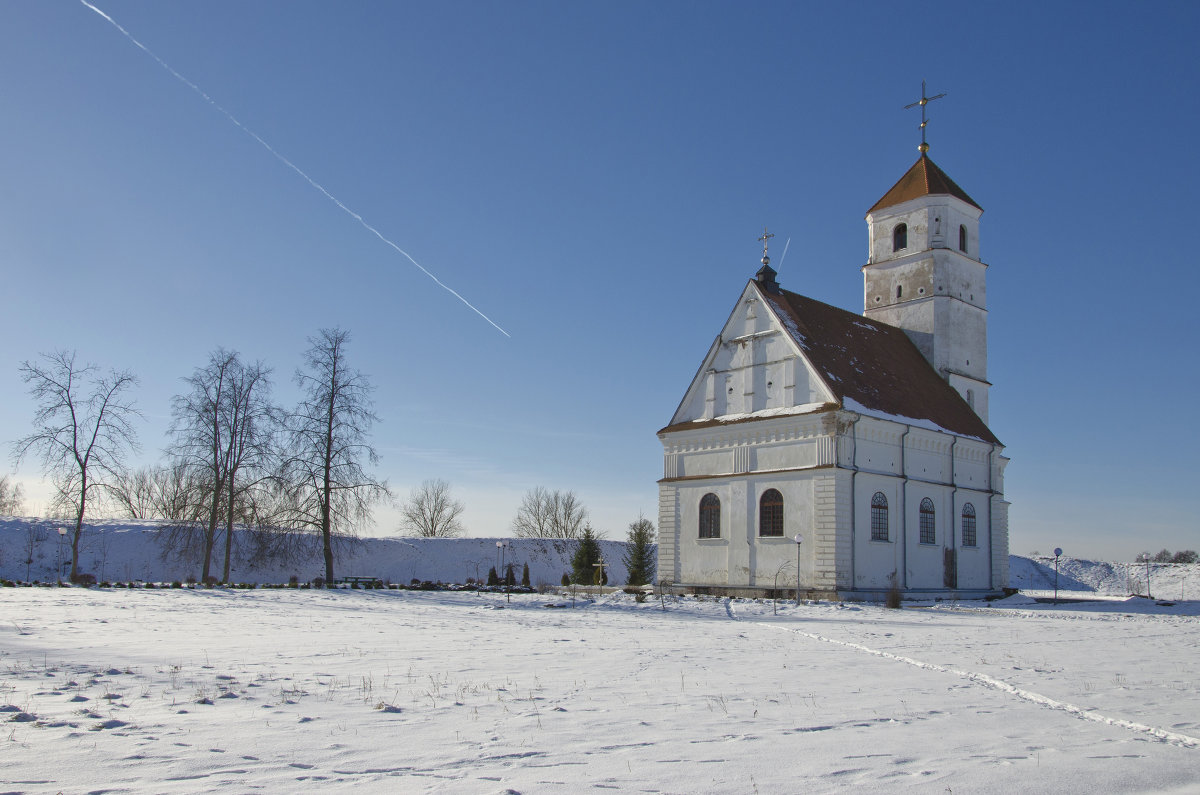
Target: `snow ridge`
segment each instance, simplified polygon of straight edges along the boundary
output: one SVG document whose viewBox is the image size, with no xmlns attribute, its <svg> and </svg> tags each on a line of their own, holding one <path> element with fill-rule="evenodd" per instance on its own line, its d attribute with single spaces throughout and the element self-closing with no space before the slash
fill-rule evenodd
<svg viewBox="0 0 1200 795">
<path fill-rule="evenodd" d="M 1200 748 L 1200 739 L 1191 736 L 1136 722 L 1107 716 L 1021 688 L 982 673 L 949 668 L 876 649 L 857 643 L 835 639 L 793 628 L 762 622 L 756 622 L 759 626 L 792 633 L 818 641 L 842 646 L 883 658 L 900 662 L 922 669 L 952 674 L 992 689 L 1002 691 L 1047 708 L 1060 710 L 1080 718 L 1149 735 L 1161 740 L 1185 747 Z M 735 621 L 740 620 L 733 607 L 731 600 L 726 600 L 726 613 Z"/>
</svg>

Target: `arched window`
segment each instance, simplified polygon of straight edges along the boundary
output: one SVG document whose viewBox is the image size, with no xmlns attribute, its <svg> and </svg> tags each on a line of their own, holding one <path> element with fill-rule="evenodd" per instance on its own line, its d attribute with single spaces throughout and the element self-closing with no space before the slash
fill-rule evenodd
<svg viewBox="0 0 1200 795">
<path fill-rule="evenodd" d="M 960 251 L 967 253 L 967 230 L 964 224 L 959 226 L 959 245 Z"/>
<path fill-rule="evenodd" d="M 919 507 L 919 512 L 920 544 L 936 544 L 935 521 L 935 509 L 933 501 L 928 498 L 923 498 Z"/>
<path fill-rule="evenodd" d="M 876 492 L 873 496 L 871 502 L 871 541 L 889 541 L 888 502 L 885 495 L 881 492 Z"/>
<path fill-rule="evenodd" d="M 708 493 L 701 498 L 699 509 L 699 538 L 720 538 L 720 500 L 714 493 Z"/>
<path fill-rule="evenodd" d="M 769 537 L 783 537 L 783 497 L 777 489 L 769 489 L 762 494 L 760 501 L 760 536 Z"/>
<path fill-rule="evenodd" d="M 908 243 L 907 238 L 907 225 L 903 223 L 896 225 L 893 231 L 893 251 L 899 251 L 907 248 Z"/>
<path fill-rule="evenodd" d="M 961 519 L 962 523 L 962 546 L 967 547 L 977 547 L 976 516 L 975 509 L 971 503 L 967 503 L 963 506 Z"/>
</svg>

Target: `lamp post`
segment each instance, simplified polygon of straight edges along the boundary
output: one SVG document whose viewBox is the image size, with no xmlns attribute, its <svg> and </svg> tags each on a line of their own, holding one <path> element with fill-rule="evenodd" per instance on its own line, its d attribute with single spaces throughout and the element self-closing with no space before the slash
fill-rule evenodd
<svg viewBox="0 0 1200 795">
<path fill-rule="evenodd" d="M 796 602 L 797 608 L 800 604 L 800 553 L 802 541 L 802 535 L 798 533 L 794 537 L 794 541 L 796 545 L 797 555 L 796 567 L 797 571 L 796 584 Z"/>
<path fill-rule="evenodd" d="M 62 567 L 62 549 L 67 531 L 63 526 L 56 529 L 59 536 L 58 550 L 56 556 L 56 568 L 55 572 L 56 576 L 56 581 L 61 581 Z"/>
<path fill-rule="evenodd" d="M 1061 548 L 1054 548 L 1055 562 L 1055 571 L 1054 600 L 1054 604 L 1057 604 L 1058 582 L 1059 558 L 1063 552 Z"/>
<path fill-rule="evenodd" d="M 509 579 L 504 569 L 505 551 L 506 543 L 502 541 L 497 541 L 496 544 L 500 555 L 501 567 L 501 576 L 504 578 L 506 594 L 506 602 L 511 603 L 511 596 L 509 588 Z"/>
<path fill-rule="evenodd" d="M 1147 553 L 1143 553 L 1140 558 L 1145 562 L 1147 581 L 1147 598 L 1152 600 L 1150 578 L 1150 555 Z"/>
</svg>

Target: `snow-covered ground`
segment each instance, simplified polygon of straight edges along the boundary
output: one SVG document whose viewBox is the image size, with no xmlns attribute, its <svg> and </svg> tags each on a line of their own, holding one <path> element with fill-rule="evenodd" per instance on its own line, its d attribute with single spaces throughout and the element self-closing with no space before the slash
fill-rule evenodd
<svg viewBox="0 0 1200 795">
<path fill-rule="evenodd" d="M 1053 606 L 1019 596 L 989 605 L 973 603 L 898 610 L 842 604 L 779 605 L 777 616 L 770 601 L 683 598 L 639 603 L 624 593 L 574 605 L 564 597 L 399 591 L 135 590 L 0 587 L 0 792 L 287 792 L 358 788 L 365 792 L 559 793 L 598 789 L 668 793 L 913 792 L 995 793 L 1196 792 L 1200 787 L 1200 602 L 1161 606 L 1144 599 Z"/>
</svg>

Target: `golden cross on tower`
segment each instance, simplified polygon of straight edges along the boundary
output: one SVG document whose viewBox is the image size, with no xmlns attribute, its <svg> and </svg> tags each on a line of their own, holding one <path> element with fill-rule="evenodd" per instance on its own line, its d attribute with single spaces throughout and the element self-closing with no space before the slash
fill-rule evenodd
<svg viewBox="0 0 1200 795">
<path fill-rule="evenodd" d="M 764 227 L 764 232 L 763 236 L 759 237 L 758 241 L 763 243 L 763 253 L 762 262 L 764 266 L 769 265 L 770 259 L 768 255 L 768 244 L 770 239 L 774 237 L 774 234 L 768 232 L 766 227 Z"/>
<path fill-rule="evenodd" d="M 929 148 L 925 138 L 925 131 L 928 121 L 925 112 L 925 106 L 932 101 L 946 96 L 945 92 L 932 97 L 926 97 L 926 83 L 922 79 L 922 95 L 919 101 L 906 105 L 904 109 L 910 109 L 914 107 L 920 106 L 921 110 L 922 118 L 920 126 L 922 139 L 918 150 L 923 154 L 927 152 Z"/>
</svg>

